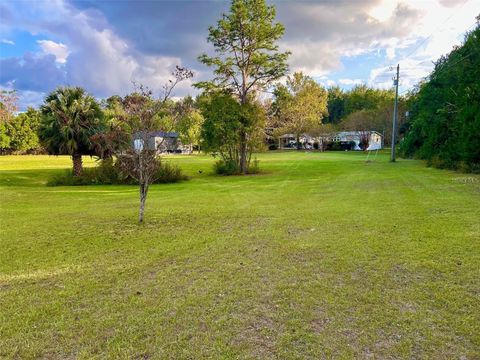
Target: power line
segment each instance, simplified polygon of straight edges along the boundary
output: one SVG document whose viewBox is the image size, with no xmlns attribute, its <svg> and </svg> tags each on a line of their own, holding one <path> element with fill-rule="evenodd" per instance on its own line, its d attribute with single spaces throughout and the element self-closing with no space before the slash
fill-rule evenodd
<svg viewBox="0 0 480 360">
<path fill-rule="evenodd" d="M 460 55 L 460 59 L 458 59 L 454 62 L 449 64 L 446 64 L 442 66 L 436 70 L 434 69 L 431 74 L 430 74 L 425 77 L 426 78 L 430 77 L 432 75 L 436 75 L 440 74 L 444 71 L 445 71 L 455 66 L 464 61 L 477 52 L 473 50 L 470 53 L 466 54 Z M 412 89 L 413 88 L 409 88 L 402 91 L 398 94 L 402 94 Z"/>
</svg>

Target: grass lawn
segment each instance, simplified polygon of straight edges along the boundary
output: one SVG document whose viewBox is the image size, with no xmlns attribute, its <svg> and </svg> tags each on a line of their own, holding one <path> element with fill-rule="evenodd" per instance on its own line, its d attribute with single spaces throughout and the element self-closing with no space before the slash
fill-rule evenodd
<svg viewBox="0 0 480 360">
<path fill-rule="evenodd" d="M 131 186 L 45 187 L 48 177 L 72 165 L 68 157 L 28 156 L 0 156 L 0 358 L 161 359 L 310 359 L 337 358 L 480 359 L 480 177 L 424 167 L 422 162 L 405 160 L 390 164 L 386 153 L 378 155 L 375 162 L 365 163 L 365 153 L 315 153 L 293 152 L 259 154 L 263 175 L 239 177 L 218 177 L 211 174 L 211 156 L 181 156 L 168 158 L 178 163 L 192 179 L 184 183 L 152 186 L 147 202 L 146 225 L 137 225 L 138 189 Z"/>
</svg>

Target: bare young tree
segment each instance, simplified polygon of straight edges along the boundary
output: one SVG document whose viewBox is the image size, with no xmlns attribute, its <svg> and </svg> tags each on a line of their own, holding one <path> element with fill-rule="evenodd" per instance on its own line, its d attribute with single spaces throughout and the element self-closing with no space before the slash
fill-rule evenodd
<svg viewBox="0 0 480 360">
<path fill-rule="evenodd" d="M 193 73 L 188 69 L 177 66 L 173 74 L 173 79 L 168 81 L 163 88 L 163 95 L 157 100 L 152 95 L 152 91 L 142 85 L 137 87 L 137 91 L 127 96 L 122 100 L 124 111 L 120 120 L 126 124 L 130 135 L 128 146 L 124 146 L 117 156 L 120 167 L 124 173 L 139 182 L 140 201 L 138 222 L 142 223 L 144 219 L 145 205 L 150 185 L 157 180 L 161 163 L 157 150 L 163 143 L 155 143 L 152 132 L 162 130 L 166 132 L 172 130 L 174 125 L 186 110 L 182 104 L 169 104 L 168 102 L 174 89 L 179 83 L 192 77 Z M 163 121 L 168 117 L 168 122 Z"/>
</svg>

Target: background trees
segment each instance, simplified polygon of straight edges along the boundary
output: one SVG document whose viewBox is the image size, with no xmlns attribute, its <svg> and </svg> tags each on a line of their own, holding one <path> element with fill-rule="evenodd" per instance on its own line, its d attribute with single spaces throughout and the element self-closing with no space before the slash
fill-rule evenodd
<svg viewBox="0 0 480 360">
<path fill-rule="evenodd" d="M 191 96 L 188 96 L 179 101 L 179 105 L 188 110 L 189 111 L 182 111 L 183 115 L 178 119 L 175 129 L 179 134 L 180 140 L 183 144 L 191 146 L 192 150 L 195 148 L 200 151 L 201 133 L 204 120 L 197 103 Z"/>
<path fill-rule="evenodd" d="M 275 22 L 275 7 L 266 5 L 265 0 L 232 0 L 229 14 L 224 14 L 215 27 L 210 27 L 208 41 L 212 43 L 215 49 L 216 56 L 200 55 L 199 60 L 206 65 L 214 68 L 214 80 L 199 83 L 195 85 L 208 91 L 215 90 L 233 94 L 242 107 L 241 113 L 244 114 L 238 118 L 238 136 L 237 143 L 238 161 L 237 165 L 241 173 L 246 173 L 248 169 L 250 156 L 253 149 L 249 147 L 250 139 L 256 135 L 248 131 L 258 128 L 252 125 L 252 120 L 245 116 L 251 112 L 251 105 L 247 105 L 254 101 L 257 92 L 265 89 L 285 74 L 288 67 L 286 61 L 288 52 L 279 52 L 277 42 L 284 33 L 284 26 Z"/>
<path fill-rule="evenodd" d="M 449 54 L 440 58 L 436 63 L 433 71 L 427 80 L 418 87 L 409 100 L 410 123 L 407 133 L 401 149 L 406 156 L 415 156 L 427 160 L 432 164 L 440 167 L 459 168 L 469 171 L 480 172 L 480 35 L 480 15 L 476 27 L 467 35 L 462 46 L 457 47 Z"/>
<path fill-rule="evenodd" d="M 338 86 L 328 88 L 328 98 L 327 105 L 328 115 L 325 119 L 326 124 L 327 123 L 335 124 L 339 123 L 345 114 L 345 101 L 346 95 L 344 91 Z"/>
<path fill-rule="evenodd" d="M 310 77 L 305 75 L 301 72 L 297 72 L 287 78 L 286 85 L 278 84 L 274 93 L 275 95 L 275 105 L 278 122 L 278 131 L 285 133 L 291 132 L 296 135 L 297 143 L 297 147 L 300 148 L 299 136 L 303 133 L 308 132 L 319 126 L 327 112 L 327 91 L 317 83 Z"/>
<path fill-rule="evenodd" d="M 10 135 L 8 133 L 8 128 L 10 121 L 15 117 L 15 113 L 18 109 L 17 102 L 18 102 L 18 98 L 15 91 L 9 91 L 1 90 L 0 93 L 0 149 L 2 152 L 10 147 L 11 139 Z"/>
<path fill-rule="evenodd" d="M 40 124 L 40 112 L 32 108 L 28 108 L 26 112 L 19 114 L 11 119 L 7 127 L 7 132 L 10 138 L 10 143 L 9 147 L 13 150 L 18 151 L 26 151 L 38 149 L 40 146 L 39 140 L 37 132 Z"/>
<path fill-rule="evenodd" d="M 71 155 L 73 163 L 73 171 L 75 176 L 81 175 L 82 170 L 82 155 L 95 155 L 95 149 L 91 139 L 92 136 L 104 130 L 105 126 L 103 113 L 97 101 L 83 89 L 79 87 L 60 87 L 47 96 L 41 108 L 41 120 L 39 130 L 40 139 L 49 153 L 57 155 Z"/>
</svg>

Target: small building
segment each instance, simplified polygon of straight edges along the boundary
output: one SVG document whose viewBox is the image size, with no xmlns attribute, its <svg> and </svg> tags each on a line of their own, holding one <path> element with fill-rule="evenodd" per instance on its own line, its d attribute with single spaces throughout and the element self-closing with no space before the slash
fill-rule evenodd
<svg viewBox="0 0 480 360">
<path fill-rule="evenodd" d="M 159 154 L 170 153 L 191 153 L 191 146 L 187 146 L 183 145 L 179 139 L 179 133 L 175 132 L 153 131 L 149 133 L 148 148 L 152 150 L 156 149 Z M 143 141 L 142 137 L 140 133 L 136 133 L 133 137 L 134 147 L 137 151 L 143 149 Z"/>
<path fill-rule="evenodd" d="M 278 137 L 278 148 L 283 149 L 298 149 L 297 142 L 297 138 L 295 134 L 285 134 Z M 298 139 L 300 148 L 307 149 L 313 149 L 314 144 L 317 140 L 308 134 L 301 134 Z"/>
</svg>

